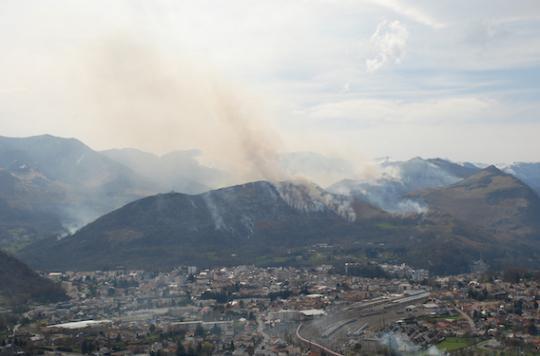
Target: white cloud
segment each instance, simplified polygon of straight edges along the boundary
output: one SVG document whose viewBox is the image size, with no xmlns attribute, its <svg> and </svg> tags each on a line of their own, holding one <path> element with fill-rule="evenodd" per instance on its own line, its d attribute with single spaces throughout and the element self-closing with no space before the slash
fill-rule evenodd
<svg viewBox="0 0 540 356">
<path fill-rule="evenodd" d="M 374 72 L 389 64 L 399 64 L 404 56 L 409 34 L 406 28 L 398 21 L 394 21 L 390 22 L 385 20 L 379 23 L 375 32 L 371 37 L 370 42 L 376 52 L 375 56 L 366 60 L 366 68 L 368 72 Z"/>
<path fill-rule="evenodd" d="M 452 97 L 424 100 L 408 101 L 358 98 L 321 104 L 311 108 L 307 114 L 314 119 L 334 121 L 338 127 L 340 121 L 347 121 L 350 126 L 369 127 L 392 124 L 420 124 L 427 125 L 432 124 L 437 125 L 443 123 L 455 124 L 489 122 L 498 122 L 503 121 L 509 117 L 531 117 L 539 109 L 538 105 L 522 106 L 513 108 L 494 98 L 469 96 L 462 97 Z"/>
<path fill-rule="evenodd" d="M 306 133 L 328 136 L 329 148 L 339 142 L 358 142 L 362 137 L 366 152 L 381 155 L 405 154 L 430 156 L 455 151 L 454 143 L 443 140 L 445 131 L 461 133 L 463 125 L 478 124 L 478 139 L 470 138 L 469 151 L 482 146 L 495 132 L 513 140 L 511 150 L 484 150 L 493 157 L 505 154 L 513 160 L 526 160 L 539 152 L 538 139 L 524 125 L 539 125 L 540 27 L 540 2 L 536 0 L 437 0 L 230 0 L 225 7 L 215 0 L 104 1 L 40 0 L 2 0 L 0 5 L 0 128 L 4 135 L 24 135 L 44 133 L 78 137 L 98 148 L 131 145 L 160 152 L 166 140 L 133 139 L 135 143 L 119 141 L 118 135 L 98 133 L 93 105 L 88 104 L 89 110 L 80 110 L 74 105 L 80 100 L 80 88 L 91 75 L 86 68 L 103 42 L 112 36 L 128 36 L 159 48 L 160 57 L 177 64 L 184 59 L 210 68 L 255 96 L 264 98 L 261 105 L 278 132 L 293 144 L 306 145 Z M 190 148 L 193 134 L 188 139 L 174 138 L 171 149 Z M 398 70 L 383 70 L 401 62 Z M 395 143 L 385 144 L 385 137 L 392 137 Z M 316 147 L 319 136 L 311 140 Z"/>
<path fill-rule="evenodd" d="M 398 14 L 406 17 L 416 22 L 436 29 L 440 28 L 445 27 L 445 24 L 437 20 L 422 10 L 420 9 L 406 4 L 401 1 L 395 0 L 369 0 L 370 2 L 388 9 Z"/>
</svg>

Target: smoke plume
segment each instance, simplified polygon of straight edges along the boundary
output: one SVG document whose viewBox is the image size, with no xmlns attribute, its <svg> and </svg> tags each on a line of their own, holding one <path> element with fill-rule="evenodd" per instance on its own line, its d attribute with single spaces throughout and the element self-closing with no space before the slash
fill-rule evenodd
<svg viewBox="0 0 540 356">
<path fill-rule="evenodd" d="M 222 184 L 259 179 L 277 180 L 286 178 L 279 165 L 279 138 L 266 122 L 262 102 L 238 85 L 218 74 L 209 65 L 189 54 L 156 47 L 148 43 L 119 35 L 106 40 L 85 57 L 88 64 L 85 91 L 92 104 L 91 109 L 94 121 L 90 130 L 97 130 L 112 141 L 153 151 L 165 151 L 181 148 L 199 148 L 203 153 L 205 163 L 231 173 L 230 181 Z"/>
</svg>

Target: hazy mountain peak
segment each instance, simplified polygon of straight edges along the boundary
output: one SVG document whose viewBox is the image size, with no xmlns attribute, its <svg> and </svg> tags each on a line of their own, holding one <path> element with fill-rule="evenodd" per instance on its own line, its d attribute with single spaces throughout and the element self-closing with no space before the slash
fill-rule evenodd
<svg viewBox="0 0 540 356">
<path fill-rule="evenodd" d="M 483 169 L 482 170 L 482 171 L 487 172 L 493 174 L 505 174 L 505 173 L 494 165 L 489 165 L 489 166 Z"/>
<path fill-rule="evenodd" d="M 479 167 L 457 164 L 441 158 L 427 159 L 416 157 L 406 161 L 386 161 L 380 165 L 381 174 L 378 178 L 367 180 L 344 180 L 329 187 L 330 192 L 357 196 L 370 203 L 392 213 L 407 214 L 425 213 L 427 210 L 425 206 L 419 202 L 412 201 L 407 197 L 409 193 L 425 189 L 449 186 L 477 172 Z"/>
<path fill-rule="evenodd" d="M 511 235 L 516 236 L 538 234 L 540 225 L 540 199 L 533 190 L 517 178 L 491 165 L 453 185 L 418 194 L 428 205 L 432 209 L 448 214 L 468 223 L 490 230 L 501 236 Z"/>
<path fill-rule="evenodd" d="M 155 191 L 170 191 L 172 190 L 187 193 L 200 193 L 209 190 L 211 187 L 222 186 L 227 179 L 226 173 L 210 167 L 205 166 L 199 162 L 198 157 L 201 151 L 197 150 L 172 151 L 161 156 L 135 149 L 110 149 L 102 152 L 105 156 L 126 166 L 149 182 L 153 184 Z"/>
</svg>

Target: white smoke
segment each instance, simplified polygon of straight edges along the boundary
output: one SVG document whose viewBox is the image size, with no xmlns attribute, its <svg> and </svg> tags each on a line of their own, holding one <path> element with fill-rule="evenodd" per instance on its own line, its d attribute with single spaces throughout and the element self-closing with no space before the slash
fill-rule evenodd
<svg viewBox="0 0 540 356">
<path fill-rule="evenodd" d="M 382 335 L 379 340 L 381 344 L 388 347 L 393 351 L 400 353 L 398 354 L 411 353 L 417 353 L 420 351 L 420 347 L 412 342 L 410 340 L 407 336 L 400 333 L 389 332 Z"/>
<path fill-rule="evenodd" d="M 276 183 L 275 186 L 283 200 L 292 207 L 299 210 L 310 212 L 329 210 L 334 212 L 338 215 L 350 221 L 355 221 L 357 217 L 355 212 L 351 204 L 352 200 L 348 197 L 332 194 L 312 183 L 304 180 L 296 180 L 293 182 L 286 182 Z"/>
<path fill-rule="evenodd" d="M 203 154 L 203 161 L 231 174 L 231 181 L 223 182 L 222 185 L 260 179 L 277 180 L 285 178 L 279 165 L 280 138 L 270 126 L 261 100 L 240 84 L 227 79 L 201 58 L 194 58 L 180 50 L 174 52 L 126 35 L 118 34 L 104 39 L 101 45 L 91 50 L 85 58 L 87 64 L 83 100 L 77 110 L 90 112 L 95 117 L 91 130 L 99 130 L 99 134 L 131 146 L 146 147 L 159 151 L 166 151 L 182 147 L 200 149 Z M 76 78 L 72 88 L 81 88 L 80 79 Z"/>
<path fill-rule="evenodd" d="M 378 170 L 380 175 L 369 179 L 359 180 L 344 180 L 333 185 L 328 188 L 333 193 L 358 196 L 388 212 L 402 215 L 415 214 L 428 214 L 428 206 L 422 201 L 411 196 L 411 193 L 420 192 L 427 189 L 446 187 L 463 179 L 443 164 L 420 158 L 414 158 L 407 161 L 391 161 L 387 159 L 379 163 Z"/>
<path fill-rule="evenodd" d="M 409 199 L 406 199 L 399 201 L 396 206 L 396 210 L 393 212 L 406 215 L 411 214 L 427 214 L 429 209 L 428 210 L 428 206 L 418 201 L 413 200 Z"/>
<path fill-rule="evenodd" d="M 379 339 L 379 341 L 382 345 L 386 346 L 399 355 L 421 355 L 438 356 L 444 354 L 435 346 L 430 346 L 428 349 L 422 350 L 420 346 L 415 344 L 409 339 L 407 335 L 397 332 L 387 332 L 382 335 Z"/>
</svg>

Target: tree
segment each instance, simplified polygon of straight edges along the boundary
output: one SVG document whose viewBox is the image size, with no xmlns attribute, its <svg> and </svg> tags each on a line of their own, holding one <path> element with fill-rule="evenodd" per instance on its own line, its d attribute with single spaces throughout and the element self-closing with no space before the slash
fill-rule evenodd
<svg viewBox="0 0 540 356">
<path fill-rule="evenodd" d="M 180 339 L 177 343 L 176 356 L 186 356 L 186 351 L 182 341 Z"/>
<path fill-rule="evenodd" d="M 194 335 L 198 337 L 204 337 L 205 335 L 205 331 L 202 325 L 198 324 L 195 330 Z"/>
<path fill-rule="evenodd" d="M 529 334 L 534 336 L 538 334 L 538 330 L 536 326 L 535 321 L 536 320 L 532 319 L 529 324 L 527 329 Z"/>
<path fill-rule="evenodd" d="M 517 300 L 519 301 L 514 302 L 514 313 L 518 315 L 522 315 L 523 305 L 523 301 L 521 300 Z"/>
<path fill-rule="evenodd" d="M 213 335 L 218 336 L 220 336 L 222 333 L 222 331 L 220 327 L 216 324 L 213 325 L 215 326 L 213 326 L 211 331 Z"/>
<path fill-rule="evenodd" d="M 94 345 L 91 340 L 84 339 L 81 345 L 81 353 L 84 354 L 89 354 L 93 352 L 95 348 L 94 349 Z"/>
<path fill-rule="evenodd" d="M 89 353 L 88 346 L 86 339 L 81 343 L 81 352 L 84 356 L 85 355 Z"/>
<path fill-rule="evenodd" d="M 214 348 L 212 343 L 208 342 L 203 342 L 201 346 L 201 351 L 202 355 L 208 355 L 208 356 L 212 355 L 213 350 Z"/>
<path fill-rule="evenodd" d="M 90 285 L 88 288 L 88 293 L 90 297 L 96 297 L 97 295 L 97 287 L 94 285 Z"/>
</svg>

